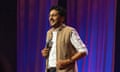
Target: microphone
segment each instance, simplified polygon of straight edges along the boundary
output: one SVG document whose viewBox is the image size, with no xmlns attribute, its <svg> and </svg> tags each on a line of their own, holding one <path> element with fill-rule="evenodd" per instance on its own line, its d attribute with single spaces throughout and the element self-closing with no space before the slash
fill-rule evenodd
<svg viewBox="0 0 120 72">
<path fill-rule="evenodd" d="M 50 40 L 49 39 L 46 43 L 46 48 L 50 49 L 52 46 L 53 42 Z"/>
</svg>

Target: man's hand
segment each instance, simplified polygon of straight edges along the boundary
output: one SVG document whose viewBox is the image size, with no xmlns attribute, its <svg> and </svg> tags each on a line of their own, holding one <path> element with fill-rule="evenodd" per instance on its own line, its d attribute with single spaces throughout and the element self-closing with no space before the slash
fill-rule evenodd
<svg viewBox="0 0 120 72">
<path fill-rule="evenodd" d="M 70 59 L 65 59 L 67 60 L 58 60 L 57 63 L 57 67 L 60 68 L 65 68 L 68 64 L 72 63 L 70 61 Z"/>
<path fill-rule="evenodd" d="M 43 57 L 47 57 L 49 53 L 49 49 L 47 48 L 45 48 L 41 50 L 42 55 Z"/>
</svg>

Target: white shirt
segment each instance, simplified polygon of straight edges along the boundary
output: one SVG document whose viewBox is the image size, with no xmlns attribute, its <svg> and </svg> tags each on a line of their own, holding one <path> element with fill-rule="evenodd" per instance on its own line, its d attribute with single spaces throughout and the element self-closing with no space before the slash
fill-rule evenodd
<svg viewBox="0 0 120 72">
<path fill-rule="evenodd" d="M 76 49 L 78 52 L 86 52 L 87 55 L 88 53 L 88 51 L 85 45 L 82 41 L 78 33 L 76 33 L 78 32 L 74 30 L 73 32 L 72 30 L 72 35 L 70 39 L 70 40 L 72 44 Z M 53 44 L 49 55 L 48 64 L 48 68 L 51 67 L 56 67 L 56 41 L 57 35 L 57 31 L 55 31 L 53 32 L 53 36 L 52 40 Z"/>
</svg>

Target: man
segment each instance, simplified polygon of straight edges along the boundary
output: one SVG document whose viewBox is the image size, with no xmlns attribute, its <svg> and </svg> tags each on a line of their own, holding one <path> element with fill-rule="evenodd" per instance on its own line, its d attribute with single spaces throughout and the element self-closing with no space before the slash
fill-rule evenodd
<svg viewBox="0 0 120 72">
<path fill-rule="evenodd" d="M 76 62 L 79 58 L 80 59 L 88 54 L 88 51 L 85 45 L 80 38 L 79 35 L 74 28 L 71 27 L 64 24 L 65 16 L 65 12 L 63 8 L 57 6 L 53 6 L 50 10 L 49 15 L 49 20 L 51 28 L 52 29 L 48 30 L 47 34 L 46 43 L 46 48 L 42 49 L 42 52 L 41 50 L 42 56 L 44 56 L 46 59 L 46 72 L 76 72 L 76 67 L 75 69 L 76 63 Z"/>
</svg>

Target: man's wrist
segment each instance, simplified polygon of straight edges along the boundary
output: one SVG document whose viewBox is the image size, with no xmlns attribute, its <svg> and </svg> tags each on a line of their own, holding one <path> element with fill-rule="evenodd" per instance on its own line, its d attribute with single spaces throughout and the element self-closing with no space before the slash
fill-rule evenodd
<svg viewBox="0 0 120 72">
<path fill-rule="evenodd" d="M 70 57 L 69 60 L 69 64 L 73 63 L 73 61 Z"/>
</svg>

